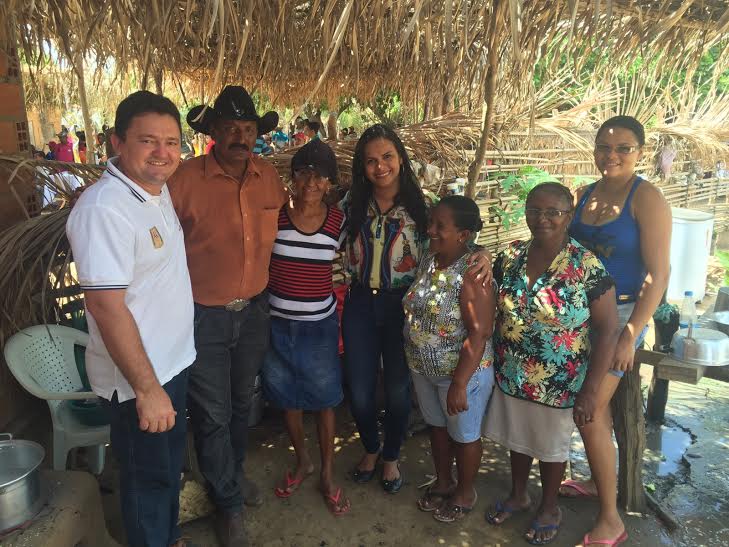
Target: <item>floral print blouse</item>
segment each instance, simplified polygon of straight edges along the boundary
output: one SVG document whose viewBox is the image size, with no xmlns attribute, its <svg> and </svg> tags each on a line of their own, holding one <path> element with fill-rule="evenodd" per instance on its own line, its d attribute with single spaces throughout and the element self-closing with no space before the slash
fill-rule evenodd
<svg viewBox="0 0 729 547">
<path fill-rule="evenodd" d="M 427 237 L 418 233 L 416 223 L 410 216 L 404 206 L 396 205 L 386 212 L 380 212 L 375 200 L 371 198 L 367 216 L 361 227 L 359 236 L 354 243 L 348 242 L 346 246 L 346 267 L 353 283 L 357 283 L 374 288 L 387 289 L 405 289 L 414 281 L 417 268 L 421 258 L 427 253 L 428 243 Z M 340 209 L 348 211 L 348 194 L 340 204 Z"/>
<path fill-rule="evenodd" d="M 497 298 L 497 321 L 494 338 L 495 358 L 495 373 L 497 384 L 504 394 L 558 408 L 574 407 L 574 400 L 582 385 L 587 371 L 590 349 L 590 303 L 611 288 L 615 284 L 598 258 L 572 238 L 569 242 L 555 258 L 545 273 L 535 281 L 533 287 L 528 287 L 526 270 L 527 254 L 531 241 L 516 241 L 498 255 L 494 265 L 494 277 L 499 287 Z"/>
<path fill-rule="evenodd" d="M 416 372 L 431 376 L 451 376 L 458 365 L 460 353 L 468 333 L 461 316 L 460 299 L 464 273 L 468 267 L 467 259 L 468 255 L 463 256 L 447 268 L 441 269 L 436 268 L 434 254 L 426 257 L 417 272 L 415 280 L 402 300 L 405 313 L 404 342 L 406 356 L 409 367 Z M 488 340 L 479 367 L 486 368 L 492 364 L 493 354 L 491 340 Z"/>
</svg>

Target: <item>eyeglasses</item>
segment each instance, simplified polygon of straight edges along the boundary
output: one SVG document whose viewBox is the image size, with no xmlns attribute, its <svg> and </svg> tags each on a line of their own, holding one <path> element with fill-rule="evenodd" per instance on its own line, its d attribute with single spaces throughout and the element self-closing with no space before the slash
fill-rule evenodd
<svg viewBox="0 0 729 547">
<path fill-rule="evenodd" d="M 292 170 L 293 178 L 299 180 L 307 180 L 310 178 L 323 182 L 328 182 L 330 178 L 323 176 L 319 175 L 315 170 L 307 167 L 298 168 Z"/>
<path fill-rule="evenodd" d="M 537 219 L 543 216 L 548 219 L 553 219 L 561 217 L 571 212 L 571 210 L 562 210 L 551 208 L 546 209 L 530 208 L 526 208 L 525 213 L 526 217 L 533 219 Z"/>
<path fill-rule="evenodd" d="M 633 153 L 639 150 L 640 146 L 636 145 L 619 145 L 614 147 L 604 144 L 596 144 L 594 149 L 595 153 L 605 154 L 609 154 L 613 151 L 620 155 L 628 155 Z"/>
</svg>

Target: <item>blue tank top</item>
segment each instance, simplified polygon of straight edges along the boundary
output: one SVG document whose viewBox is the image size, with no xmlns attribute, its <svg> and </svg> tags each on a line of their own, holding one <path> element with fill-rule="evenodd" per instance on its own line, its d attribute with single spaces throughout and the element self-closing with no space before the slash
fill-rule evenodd
<svg viewBox="0 0 729 547">
<path fill-rule="evenodd" d="M 570 235 L 598 256 L 616 284 L 617 303 L 621 304 L 635 301 L 646 276 L 645 267 L 642 256 L 640 240 L 640 230 L 637 222 L 631 213 L 631 205 L 634 194 L 643 179 L 637 177 L 630 191 L 619 216 L 605 224 L 597 226 L 585 224 L 581 220 L 583 208 L 597 183 L 590 185 L 578 203 L 569 231 Z"/>
</svg>

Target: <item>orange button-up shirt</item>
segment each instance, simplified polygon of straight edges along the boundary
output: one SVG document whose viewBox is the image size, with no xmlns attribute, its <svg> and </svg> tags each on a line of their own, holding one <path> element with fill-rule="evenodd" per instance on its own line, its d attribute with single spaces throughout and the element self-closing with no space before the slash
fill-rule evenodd
<svg viewBox="0 0 729 547">
<path fill-rule="evenodd" d="M 253 157 L 248 160 L 248 166 L 242 182 L 225 173 L 211 153 L 185 161 L 167 182 L 172 201 L 184 231 L 187 259 L 195 302 L 209 306 L 226 304 L 237 298 L 248 299 L 263 291 L 267 287 L 271 254 L 276 235 L 279 210 L 287 199 L 287 193 L 275 168 L 264 159 Z"/>
</svg>

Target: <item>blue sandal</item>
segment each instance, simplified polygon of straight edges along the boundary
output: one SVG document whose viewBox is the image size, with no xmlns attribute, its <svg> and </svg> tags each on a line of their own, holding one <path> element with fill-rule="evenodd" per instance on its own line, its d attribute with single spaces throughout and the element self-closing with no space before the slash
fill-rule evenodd
<svg viewBox="0 0 729 547">
<path fill-rule="evenodd" d="M 494 511 L 486 513 L 485 518 L 488 523 L 497 526 L 503 524 L 507 520 L 514 514 L 526 511 L 529 507 L 521 508 L 516 507 L 514 508 L 509 508 L 500 500 L 495 503 Z M 502 520 L 497 522 L 496 516 L 501 513 L 508 515 Z"/>
<path fill-rule="evenodd" d="M 534 530 L 534 535 L 531 539 L 525 536 L 526 541 L 533 545 L 545 545 L 553 541 L 557 537 L 561 524 L 561 522 L 557 524 L 539 524 L 535 519 L 531 525 L 529 530 Z M 542 532 L 547 532 L 549 531 L 555 531 L 555 534 L 547 539 L 541 540 L 537 540 L 536 537 L 537 533 Z"/>
</svg>

